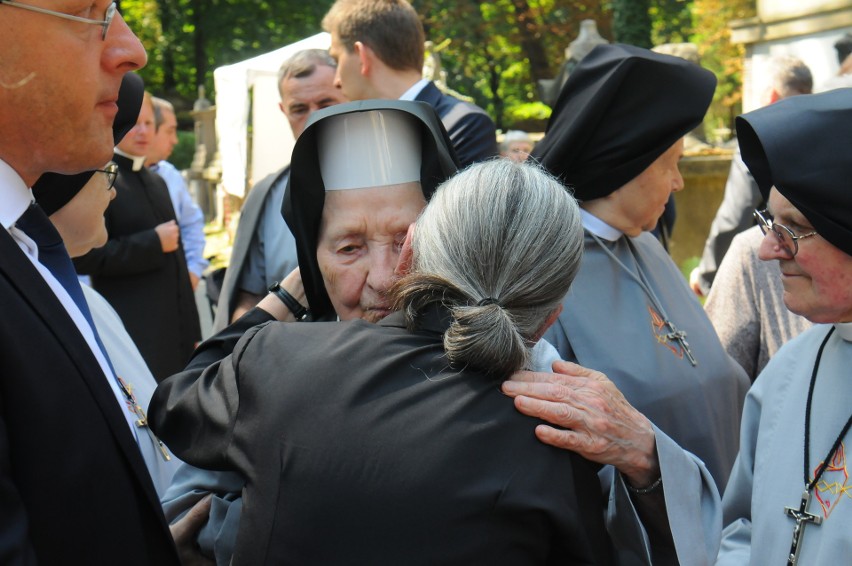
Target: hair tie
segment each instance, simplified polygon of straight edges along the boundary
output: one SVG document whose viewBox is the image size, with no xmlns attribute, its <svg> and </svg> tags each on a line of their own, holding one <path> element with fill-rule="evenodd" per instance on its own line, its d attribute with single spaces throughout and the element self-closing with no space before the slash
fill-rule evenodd
<svg viewBox="0 0 852 566">
<path fill-rule="evenodd" d="M 484 306 L 493 304 L 497 304 L 499 307 L 499 303 L 497 299 L 491 297 L 487 297 L 482 299 L 477 303 L 477 306 Z"/>
</svg>

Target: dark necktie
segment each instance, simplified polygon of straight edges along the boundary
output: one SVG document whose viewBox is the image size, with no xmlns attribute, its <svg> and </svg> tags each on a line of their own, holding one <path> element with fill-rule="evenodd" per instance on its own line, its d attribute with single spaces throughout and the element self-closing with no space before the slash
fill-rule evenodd
<svg viewBox="0 0 852 566">
<path fill-rule="evenodd" d="M 144 411 L 130 391 L 120 379 L 114 368 L 94 323 L 75 270 L 60 235 L 43 210 L 38 204 L 32 204 L 18 220 L 15 225 L 27 234 L 38 246 L 38 261 L 46 267 L 67 291 L 86 319 L 94 335 L 95 340 L 112 372 L 112 377 L 116 379 L 118 386 L 128 403 L 139 418 L 135 423 L 137 427 L 146 427 L 153 442 L 160 450 L 165 460 L 171 459 L 165 447 L 147 426 L 147 421 Z M 134 439 L 140 446 L 143 453 L 152 453 L 154 447 L 145 443 L 139 443 L 134 434 Z"/>
<path fill-rule="evenodd" d="M 76 304 L 88 322 L 100 344 L 90 311 L 72 263 L 60 235 L 45 213 L 38 204 L 32 204 L 18 220 L 16 226 L 25 232 L 38 246 L 38 261 L 49 270 L 65 289 Z"/>
</svg>

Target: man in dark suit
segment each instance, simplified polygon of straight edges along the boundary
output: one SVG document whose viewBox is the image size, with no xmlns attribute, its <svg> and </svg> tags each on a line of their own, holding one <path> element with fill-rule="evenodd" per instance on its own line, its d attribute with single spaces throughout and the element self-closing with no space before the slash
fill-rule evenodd
<svg viewBox="0 0 852 566">
<path fill-rule="evenodd" d="M 280 213 L 290 169 L 289 164 L 282 169 L 265 177 L 252 188 L 243 205 L 228 268 L 221 288 L 213 330 L 217 332 L 255 306 L 266 293 L 268 287 L 276 281 L 282 281 L 298 265 L 294 239 Z M 287 119 L 295 139 L 299 137 L 308 119 L 313 112 L 345 101 L 345 96 L 333 86 L 336 64 L 324 49 L 306 49 L 298 52 L 286 60 L 279 70 L 280 109 Z"/>
<path fill-rule="evenodd" d="M 337 0 L 323 19 L 323 28 L 331 34 L 331 45 L 329 52 L 338 64 L 335 83 L 350 100 L 381 99 L 415 100 L 425 102 L 434 107 L 450 137 L 461 167 L 498 155 L 495 125 L 485 111 L 476 105 L 442 93 L 434 83 L 422 77 L 425 33 L 414 8 L 405 0 Z"/>
<path fill-rule="evenodd" d="M 30 186 L 46 171 L 73 173 L 102 167 L 112 154 L 119 88 L 125 74 L 146 64 L 144 49 L 108 0 L 97 0 L 83 13 L 64 1 L 49 4 L 60 11 L 5 1 L 0 2 L 0 209 L 0 294 L 3 315 L 0 319 L 0 555 L 1 564 L 127 564 L 142 565 L 179 564 L 178 556 L 137 444 L 135 422 L 129 418 L 108 361 L 103 354 L 63 268 L 72 268 L 61 241 L 49 248 L 44 239 L 44 212 L 32 205 Z"/>
</svg>

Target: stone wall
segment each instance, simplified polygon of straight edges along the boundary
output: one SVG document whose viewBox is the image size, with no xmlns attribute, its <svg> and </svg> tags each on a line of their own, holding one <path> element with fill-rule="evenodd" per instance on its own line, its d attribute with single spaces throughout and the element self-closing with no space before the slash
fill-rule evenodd
<svg viewBox="0 0 852 566">
<path fill-rule="evenodd" d="M 731 160 L 731 154 L 721 155 L 684 157 L 679 164 L 684 179 L 685 189 L 675 194 L 677 217 L 669 248 L 673 260 L 679 266 L 692 257 L 700 257 L 711 224 L 722 198 Z"/>
<path fill-rule="evenodd" d="M 758 13 L 761 19 L 767 22 L 773 22 L 783 20 L 790 18 L 798 18 L 807 17 L 824 12 L 840 9 L 849 8 L 849 0 L 758 0 L 757 5 Z"/>
</svg>

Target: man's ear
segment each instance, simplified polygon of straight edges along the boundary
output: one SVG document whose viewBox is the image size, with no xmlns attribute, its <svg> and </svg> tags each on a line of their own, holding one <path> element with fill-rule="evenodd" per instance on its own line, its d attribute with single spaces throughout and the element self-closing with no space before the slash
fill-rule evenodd
<svg viewBox="0 0 852 566">
<path fill-rule="evenodd" d="M 413 260 L 413 255 L 412 242 L 415 225 L 414 223 L 410 224 L 404 241 L 400 253 L 397 266 L 394 271 L 394 275 L 399 276 L 403 276 L 408 274 L 411 268 Z"/>
<path fill-rule="evenodd" d="M 362 76 L 367 76 L 370 72 L 373 66 L 375 54 L 371 48 L 359 41 L 356 41 L 353 46 L 353 51 L 358 56 L 360 63 L 360 72 Z"/>
</svg>

